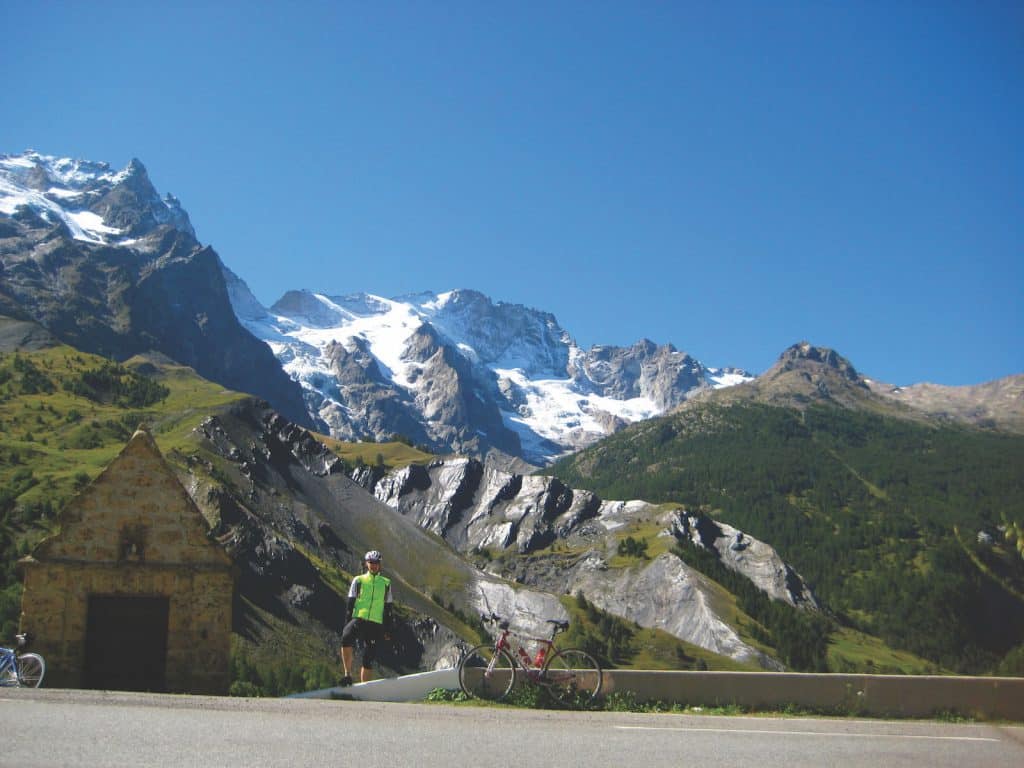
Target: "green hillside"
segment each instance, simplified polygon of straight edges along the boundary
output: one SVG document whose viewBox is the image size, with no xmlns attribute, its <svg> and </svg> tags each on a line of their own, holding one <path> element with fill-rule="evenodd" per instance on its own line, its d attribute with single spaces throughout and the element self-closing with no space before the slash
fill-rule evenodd
<svg viewBox="0 0 1024 768">
<path fill-rule="evenodd" d="M 427 464 L 436 457 L 432 454 L 427 453 L 401 440 L 380 443 L 372 442 L 344 442 L 319 434 L 315 437 L 351 466 L 365 465 L 370 466 L 383 466 L 389 468 L 399 468 L 414 464 Z"/>
<path fill-rule="evenodd" d="M 704 404 L 629 428 L 580 454 L 564 459 L 549 470 L 571 486 L 591 489 L 604 497 L 678 503 L 710 513 L 774 546 L 812 585 L 818 595 L 835 614 L 837 625 L 880 637 L 892 648 L 905 649 L 946 668 L 966 672 L 991 672 L 1024 636 L 1024 564 L 1013 546 L 1003 542 L 1001 526 L 1018 521 L 1024 509 L 1024 441 L 1023 437 L 950 426 L 935 426 L 825 405 L 813 405 L 803 411 L 754 403 Z M 832 637 L 830 649 L 849 641 L 849 633 Z"/>
</svg>

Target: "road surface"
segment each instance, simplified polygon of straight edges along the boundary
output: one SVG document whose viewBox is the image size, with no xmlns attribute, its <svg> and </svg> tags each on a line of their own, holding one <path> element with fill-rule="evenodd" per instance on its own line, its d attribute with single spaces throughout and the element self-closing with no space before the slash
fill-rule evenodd
<svg viewBox="0 0 1024 768">
<path fill-rule="evenodd" d="M 243 699 L 59 690 L 0 689 L 0 717 L 4 733 L 0 765 L 21 768 L 72 766 L 99 768 L 118 766 L 257 768 L 261 766 L 384 766 L 388 768 L 451 768 L 458 766 L 628 766 L 658 767 L 745 766 L 796 768 L 828 766 L 926 766 L 930 768 L 1004 768 L 1024 765 L 1024 726 L 840 719 L 780 718 L 653 714 L 560 712 L 489 707 L 290 699 Z"/>
</svg>

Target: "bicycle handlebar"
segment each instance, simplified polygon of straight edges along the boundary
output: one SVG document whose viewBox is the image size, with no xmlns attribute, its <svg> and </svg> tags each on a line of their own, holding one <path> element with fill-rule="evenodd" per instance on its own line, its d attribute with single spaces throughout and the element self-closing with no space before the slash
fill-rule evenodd
<svg viewBox="0 0 1024 768">
<path fill-rule="evenodd" d="M 510 627 L 510 621 L 493 612 L 489 614 L 481 614 L 481 619 L 486 622 L 490 622 L 497 623 L 498 627 L 503 630 L 508 630 Z M 569 626 L 569 622 L 560 620 L 546 619 L 545 622 L 553 625 L 553 635 L 567 630 Z"/>
</svg>

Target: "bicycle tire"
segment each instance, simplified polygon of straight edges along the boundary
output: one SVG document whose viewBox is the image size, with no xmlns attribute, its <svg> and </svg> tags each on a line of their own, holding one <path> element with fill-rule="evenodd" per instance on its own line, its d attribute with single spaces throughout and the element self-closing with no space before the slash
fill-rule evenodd
<svg viewBox="0 0 1024 768">
<path fill-rule="evenodd" d="M 516 682 L 516 667 L 510 655 L 504 650 L 496 649 L 490 645 L 479 645 L 467 652 L 460 661 L 458 669 L 460 686 L 463 692 L 472 697 L 487 701 L 501 701 L 509 694 Z"/>
<path fill-rule="evenodd" d="M 26 687 L 39 687 L 45 674 L 45 661 L 41 655 L 34 653 L 26 653 L 18 656 L 18 677 L 19 685 Z"/>
<path fill-rule="evenodd" d="M 592 655 L 580 649 L 563 649 L 551 656 L 546 663 L 541 676 L 541 681 L 553 699 L 566 706 L 578 705 L 585 706 L 593 702 L 601 691 L 603 675 L 600 665 Z"/>
</svg>

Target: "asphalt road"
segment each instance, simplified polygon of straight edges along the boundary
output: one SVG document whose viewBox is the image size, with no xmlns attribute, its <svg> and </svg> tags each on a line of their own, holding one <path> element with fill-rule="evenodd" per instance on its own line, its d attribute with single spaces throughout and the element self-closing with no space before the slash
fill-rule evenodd
<svg viewBox="0 0 1024 768">
<path fill-rule="evenodd" d="M 829 766 L 926 766 L 930 768 L 1001 768 L 1024 765 L 1024 727 L 920 722 L 609 713 L 571 713 L 462 706 L 284 699 L 265 700 L 54 690 L 0 689 L 0 722 L 3 726 L 0 766 L 23 768 L 62 766 L 125 766 L 256 768 L 262 766 L 358 766 L 362 768 L 452 768 L 458 766 L 630 766 L 657 767 L 746 766 L 795 768 Z"/>
</svg>

